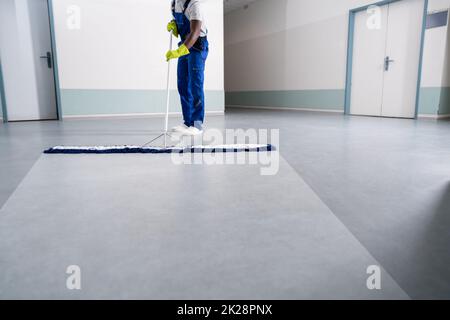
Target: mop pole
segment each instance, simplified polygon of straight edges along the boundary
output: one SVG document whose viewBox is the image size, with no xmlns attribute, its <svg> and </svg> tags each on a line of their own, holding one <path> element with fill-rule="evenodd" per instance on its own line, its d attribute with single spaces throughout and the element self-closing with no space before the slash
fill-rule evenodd
<svg viewBox="0 0 450 320">
<path fill-rule="evenodd" d="M 171 60 L 169 60 L 168 63 L 167 78 L 166 97 L 166 108 L 165 123 L 164 146 L 167 147 L 168 123 L 169 125 L 169 116 L 170 96 L 170 77 L 171 73 L 170 72 Z M 173 42 L 172 31 L 170 34 L 170 41 L 169 50 L 172 50 L 172 40 Z"/>
</svg>

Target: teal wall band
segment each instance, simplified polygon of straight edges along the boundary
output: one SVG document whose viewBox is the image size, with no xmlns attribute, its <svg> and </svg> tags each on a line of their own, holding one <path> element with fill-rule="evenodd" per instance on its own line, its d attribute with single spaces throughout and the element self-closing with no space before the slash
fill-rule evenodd
<svg viewBox="0 0 450 320">
<path fill-rule="evenodd" d="M 166 99 L 166 90 L 98 90 L 76 89 L 61 89 L 61 96 L 63 116 L 111 115 L 130 114 L 137 114 L 142 113 L 146 114 L 155 113 L 165 113 Z M 216 91 L 205 91 L 206 109 L 207 112 L 217 112 L 224 111 L 225 105 L 225 92 L 220 90 Z M 172 90 L 170 101 L 170 112 L 181 112 L 181 106 L 179 96 L 177 90 Z"/>
<path fill-rule="evenodd" d="M 226 92 L 226 105 L 234 105 L 267 107 L 298 108 L 308 108 L 330 110 L 343 110 L 345 94 L 344 90 L 294 90 L 290 91 L 257 91 L 235 92 Z"/>
<path fill-rule="evenodd" d="M 439 115 L 450 115 L 450 87 L 445 87 L 441 89 L 441 90 L 439 102 L 440 105 L 439 110 Z"/>
<path fill-rule="evenodd" d="M 299 108 L 323 110 L 338 111 L 344 111 L 346 93 L 346 89 L 338 89 L 334 90 L 303 90 L 281 91 L 261 91 L 229 92 L 226 93 L 226 105 L 231 106 L 268 107 L 275 108 Z M 418 105 L 418 113 L 424 115 L 445 115 L 450 114 L 450 87 L 426 87 L 420 89 Z"/>
</svg>

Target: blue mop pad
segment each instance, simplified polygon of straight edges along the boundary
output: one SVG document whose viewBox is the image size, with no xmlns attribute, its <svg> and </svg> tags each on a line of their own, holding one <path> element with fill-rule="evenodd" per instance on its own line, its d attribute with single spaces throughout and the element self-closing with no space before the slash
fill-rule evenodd
<svg viewBox="0 0 450 320">
<path fill-rule="evenodd" d="M 85 146 L 57 146 L 44 151 L 45 154 L 160 154 L 183 153 L 227 153 L 250 152 L 268 152 L 275 151 L 275 147 L 269 144 L 263 144 L 261 145 L 232 145 L 210 146 L 173 147 L 164 148 L 160 147 L 126 146 L 91 146 L 93 147 Z"/>
</svg>

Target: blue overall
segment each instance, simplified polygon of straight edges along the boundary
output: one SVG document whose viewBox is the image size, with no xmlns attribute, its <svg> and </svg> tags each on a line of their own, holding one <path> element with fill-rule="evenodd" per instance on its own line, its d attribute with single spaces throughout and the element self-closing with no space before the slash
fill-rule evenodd
<svg viewBox="0 0 450 320">
<path fill-rule="evenodd" d="M 209 51 L 207 37 L 200 37 L 194 46 L 190 50 L 190 54 L 179 58 L 178 63 L 178 89 L 181 100 L 184 122 L 187 127 L 195 127 L 202 131 L 205 114 L 204 79 L 205 64 Z M 180 45 L 183 43 L 190 32 L 190 20 L 186 17 L 185 12 L 191 0 L 187 0 L 182 13 L 176 13 L 173 5 L 173 14 L 181 40 Z"/>
</svg>

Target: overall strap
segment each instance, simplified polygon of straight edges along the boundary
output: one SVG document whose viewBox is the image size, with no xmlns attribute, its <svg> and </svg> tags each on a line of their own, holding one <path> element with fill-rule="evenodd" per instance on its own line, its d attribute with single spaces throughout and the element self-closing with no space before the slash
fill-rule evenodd
<svg viewBox="0 0 450 320">
<path fill-rule="evenodd" d="M 184 15 L 188 7 L 191 2 L 191 0 L 186 0 L 185 4 L 184 5 L 183 13 Z"/>
</svg>

